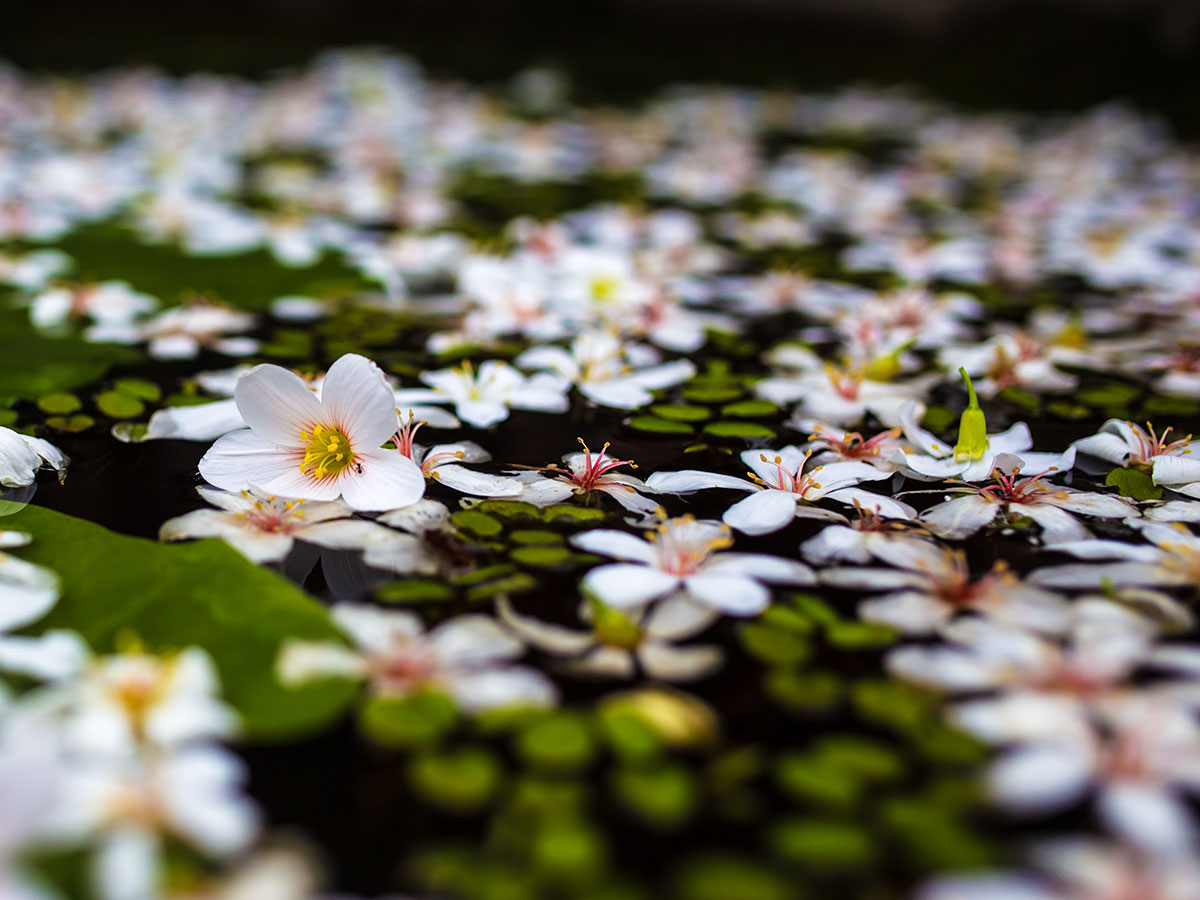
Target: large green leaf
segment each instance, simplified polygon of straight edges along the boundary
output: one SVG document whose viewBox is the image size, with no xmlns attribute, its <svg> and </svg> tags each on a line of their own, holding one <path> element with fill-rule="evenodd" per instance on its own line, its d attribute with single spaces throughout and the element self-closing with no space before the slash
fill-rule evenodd
<svg viewBox="0 0 1200 900">
<path fill-rule="evenodd" d="M 132 348 L 110 344 L 97 344 L 69 338 L 57 339 L 45 338 L 34 333 L 23 310 L 1 310 L 0 315 L 0 397 L 33 399 L 54 392 L 71 390 L 99 380 L 112 365 L 139 361 L 142 355 Z"/>
<path fill-rule="evenodd" d="M 337 254 L 327 253 L 311 266 L 291 268 L 280 264 L 264 249 L 214 256 L 188 256 L 175 246 L 143 244 L 131 231 L 106 223 L 78 229 L 53 245 L 70 254 L 77 265 L 72 277 L 96 281 L 115 279 L 129 281 L 135 288 L 156 296 L 166 305 L 174 305 L 188 294 L 204 294 L 229 304 L 250 310 L 265 310 L 276 297 L 292 294 L 341 294 L 363 289 L 370 285 Z"/>
<path fill-rule="evenodd" d="M 281 577 L 256 566 L 218 539 L 170 545 L 121 535 L 89 522 L 31 505 L 4 520 L 4 527 L 30 533 L 34 542 L 19 555 L 53 569 L 62 579 L 63 595 L 53 612 L 36 625 L 36 629 L 67 628 L 80 632 L 98 652 L 112 651 L 121 632 L 136 634 L 153 651 L 196 645 L 210 652 L 219 670 L 226 698 L 241 714 L 246 734 L 253 739 L 283 737 L 314 729 L 330 721 L 355 696 L 356 687 L 344 682 L 324 682 L 295 691 L 283 689 L 272 676 L 279 645 L 287 638 L 338 640 L 338 634 L 322 606 Z"/>
</svg>

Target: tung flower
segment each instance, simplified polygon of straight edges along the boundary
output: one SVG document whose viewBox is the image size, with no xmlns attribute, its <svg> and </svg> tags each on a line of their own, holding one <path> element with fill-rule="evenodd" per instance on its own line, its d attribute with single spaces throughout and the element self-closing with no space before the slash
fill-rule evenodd
<svg viewBox="0 0 1200 900">
<path fill-rule="evenodd" d="M 250 428 L 220 437 L 199 463 L 202 477 L 224 490 L 239 491 L 254 485 L 266 492 L 286 497 L 331 501 L 342 498 L 351 509 L 386 510 L 414 504 L 424 493 L 425 481 L 418 466 L 409 458 L 380 446 L 396 432 L 397 417 L 390 389 L 379 367 L 363 357 L 349 354 L 335 362 L 326 376 L 319 400 L 298 375 L 275 365 L 259 365 L 239 379 L 234 395 L 239 411 Z"/>
</svg>

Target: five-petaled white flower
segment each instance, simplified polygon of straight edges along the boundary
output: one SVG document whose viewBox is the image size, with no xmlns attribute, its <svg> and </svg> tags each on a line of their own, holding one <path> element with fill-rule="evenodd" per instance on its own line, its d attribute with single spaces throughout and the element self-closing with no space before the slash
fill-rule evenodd
<svg viewBox="0 0 1200 900">
<path fill-rule="evenodd" d="M 859 482 L 885 480 L 891 474 L 862 462 L 839 462 L 803 471 L 811 453 L 790 445 L 778 451 L 750 449 L 742 452 L 741 458 L 750 468 L 750 479 L 696 470 L 654 473 L 647 481 L 647 486 L 658 493 L 678 494 L 711 488 L 724 488 L 751 492 L 749 496 L 728 508 L 722 517 L 725 524 L 747 534 L 759 535 L 781 530 L 797 517 L 841 522 L 843 516 L 810 504 L 824 498 L 873 511 L 892 518 L 912 518 L 916 512 L 901 502 L 857 488 Z"/>
<path fill-rule="evenodd" d="M 625 560 L 591 569 L 584 578 L 581 587 L 609 606 L 621 609 L 639 606 L 681 591 L 694 600 L 731 615 L 756 615 L 768 606 L 771 594 L 761 581 L 797 585 L 811 585 L 816 581 L 811 570 L 801 562 L 760 554 L 718 552 L 732 545 L 729 526 L 685 516 L 662 522 L 655 531 L 647 532 L 647 540 L 622 531 L 597 529 L 574 536 L 571 543 L 586 551 Z"/>
<path fill-rule="evenodd" d="M 454 405 L 456 413 L 462 420 L 478 428 L 487 428 L 508 418 L 510 408 L 550 412 L 565 412 L 569 405 L 565 393 L 568 386 L 557 377 L 544 373 L 525 376 L 512 366 L 500 360 L 486 360 L 477 371 L 467 361 L 457 368 L 423 372 L 420 377 L 429 388 L 401 389 L 395 392 L 395 402 L 401 404 L 449 403 Z"/>
<path fill-rule="evenodd" d="M 277 673 L 284 684 L 297 685 L 328 677 L 366 681 L 375 693 L 404 696 L 424 690 L 447 692 L 464 710 L 479 711 L 508 706 L 554 706 L 558 691 L 546 677 L 532 668 L 512 664 L 524 651 L 524 644 L 486 615 L 464 615 L 444 621 L 427 633 L 418 615 L 349 603 L 334 606 L 333 619 L 354 642 L 353 648 L 330 642 L 294 641 L 285 645 L 277 662 Z"/>
<path fill-rule="evenodd" d="M 424 494 L 425 480 L 419 468 L 410 458 L 380 446 L 394 435 L 398 422 L 391 391 L 380 369 L 366 358 L 348 353 L 331 366 L 322 386 L 320 400 L 295 373 L 274 365 L 258 365 L 239 379 L 234 394 L 238 409 L 249 428 L 222 436 L 200 461 L 200 473 L 210 484 L 234 492 L 253 486 L 279 496 L 327 501 L 343 499 L 350 508 L 361 510 L 387 510 L 415 503 Z"/>
</svg>

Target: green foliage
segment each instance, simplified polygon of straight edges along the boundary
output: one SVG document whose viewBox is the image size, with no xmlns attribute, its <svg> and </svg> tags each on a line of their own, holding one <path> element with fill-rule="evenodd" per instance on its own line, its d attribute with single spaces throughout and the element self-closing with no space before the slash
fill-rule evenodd
<svg viewBox="0 0 1200 900">
<path fill-rule="evenodd" d="M 5 526 L 30 533 L 34 543 L 18 552 L 25 558 L 53 569 L 61 578 L 64 593 L 55 609 L 35 627 L 37 631 L 59 628 L 77 629 L 98 652 L 114 652 L 119 634 L 134 633 L 153 651 L 196 645 L 210 652 L 217 666 L 226 698 L 240 713 L 246 733 L 253 738 L 280 738 L 315 729 L 329 722 L 350 701 L 356 687 L 331 681 L 292 691 L 279 686 L 272 671 L 281 643 L 288 639 L 339 640 L 339 634 L 320 605 L 280 577 L 251 563 L 222 541 L 209 540 L 167 545 L 116 534 L 100 526 L 32 505 L 5 519 Z"/>
<path fill-rule="evenodd" d="M 435 744 L 456 726 L 458 719 L 457 707 L 452 699 L 437 691 L 419 691 L 409 695 L 382 695 L 369 698 L 361 707 L 359 713 L 359 726 L 370 739 L 384 746 L 403 747 L 423 747 Z"/>
<path fill-rule="evenodd" d="M 1114 468 L 1108 474 L 1104 483 L 1108 486 L 1116 487 L 1121 496 L 1140 501 L 1161 499 L 1163 492 L 1163 488 L 1155 485 L 1150 474 L 1139 469 Z"/>
</svg>

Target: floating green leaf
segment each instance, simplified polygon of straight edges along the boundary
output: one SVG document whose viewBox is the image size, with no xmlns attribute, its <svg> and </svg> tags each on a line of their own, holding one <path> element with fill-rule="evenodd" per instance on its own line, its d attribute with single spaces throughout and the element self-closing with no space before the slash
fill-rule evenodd
<svg viewBox="0 0 1200 900">
<path fill-rule="evenodd" d="M 1138 469 L 1115 468 L 1108 473 L 1105 482 L 1107 486 L 1116 487 L 1121 496 L 1141 501 L 1162 499 L 1163 488 L 1154 484 L 1152 476 L 1148 473 Z"/>
<path fill-rule="evenodd" d="M 662 419 L 689 422 L 703 421 L 711 417 L 712 413 L 707 407 L 690 405 L 681 405 L 662 404 L 651 406 L 650 412 Z"/>
<path fill-rule="evenodd" d="M 481 748 L 467 747 L 460 749 L 422 755 L 411 761 L 408 772 L 410 783 L 426 800 L 448 811 L 460 813 L 472 812 L 486 805 L 498 788 L 501 780 L 501 767 L 493 756 Z"/>
<path fill-rule="evenodd" d="M 791 861 L 822 869 L 841 869 L 868 864 L 874 855 L 874 846 L 869 833 L 857 825 L 836 820 L 801 818 L 788 818 L 774 825 L 769 833 L 769 843 L 777 854 Z"/>
<path fill-rule="evenodd" d="M 451 588 L 445 583 L 428 579 L 406 579 L 389 583 L 380 588 L 376 593 L 376 598 L 385 603 L 400 603 L 404 604 L 445 601 L 454 596 Z"/>
<path fill-rule="evenodd" d="M 516 751 L 528 764 L 536 768 L 557 771 L 574 771 L 586 766 L 592 761 L 595 751 L 595 742 L 590 726 L 582 716 L 567 712 L 561 712 L 550 716 L 534 724 L 519 734 L 516 743 Z"/>
<path fill-rule="evenodd" d="M 113 383 L 113 389 L 127 395 L 150 402 L 158 402 L 162 397 L 162 390 L 154 383 L 140 378 L 120 378 Z"/>
<path fill-rule="evenodd" d="M 716 437 L 724 438 L 769 439 L 776 437 L 776 432 L 767 426 L 750 422 L 720 421 L 705 426 L 703 430 L 705 434 Z"/>
<path fill-rule="evenodd" d="M 499 520 L 485 513 L 473 510 L 461 510 L 451 514 L 451 521 L 458 529 L 480 538 L 491 537 L 500 534 L 503 530 L 503 526 Z"/>
<path fill-rule="evenodd" d="M 142 400 L 114 389 L 102 392 L 96 396 L 95 401 L 98 409 L 104 414 L 112 418 L 121 419 L 133 418 L 141 415 L 145 411 L 145 406 Z"/>
<path fill-rule="evenodd" d="M 676 827 L 688 818 L 696 805 L 696 789 L 694 780 L 684 767 L 676 765 L 665 765 L 654 769 L 622 769 L 615 774 L 612 782 L 615 795 L 621 804 L 651 825 L 664 828 Z"/>
<path fill-rule="evenodd" d="M 694 429 L 686 423 L 647 415 L 641 415 L 632 418 L 626 424 L 632 429 L 649 433 L 691 435 Z"/>
<path fill-rule="evenodd" d="M 366 701 L 359 712 L 359 724 L 364 733 L 377 743 L 387 746 L 406 747 L 428 746 L 434 744 L 453 729 L 458 719 L 457 707 L 449 697 L 434 691 L 422 691 L 406 696 L 376 696 Z"/>
<path fill-rule="evenodd" d="M 56 392 L 38 397 L 37 405 L 42 411 L 49 414 L 62 415 L 73 413 L 82 408 L 82 402 L 74 394 L 63 392 Z"/>
<path fill-rule="evenodd" d="M 722 416 L 729 416 L 737 418 L 760 418 L 775 415 L 780 411 L 778 405 L 769 401 L 761 399 L 749 399 L 723 406 L 720 411 Z"/>
</svg>

